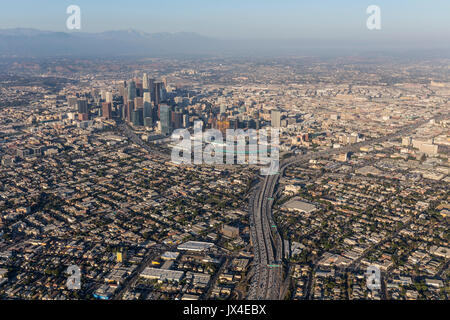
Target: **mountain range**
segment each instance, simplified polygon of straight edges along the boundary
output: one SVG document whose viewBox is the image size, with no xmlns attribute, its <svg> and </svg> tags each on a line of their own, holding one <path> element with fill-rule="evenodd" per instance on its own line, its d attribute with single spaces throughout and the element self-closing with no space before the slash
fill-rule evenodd
<svg viewBox="0 0 450 320">
<path fill-rule="evenodd" d="M 353 54 L 358 52 L 388 50 L 408 50 L 411 46 L 416 50 L 428 49 L 440 53 L 440 49 L 434 48 L 423 42 L 402 43 L 398 41 L 388 40 L 375 36 L 375 40 L 363 38 L 357 39 L 350 38 L 336 39 L 282 39 L 264 40 L 260 39 L 232 40 L 217 39 L 194 33 L 185 32 L 171 33 L 149 33 L 132 30 L 121 30 L 96 33 L 43 31 L 35 29 L 16 28 L 14 29 L 0 29 L 0 57 L 41 57 L 64 56 L 125 56 L 129 55 L 150 56 L 176 56 L 239 55 L 251 56 L 258 55 L 306 55 Z M 448 54 L 448 45 L 446 51 Z"/>
<path fill-rule="evenodd" d="M 215 40 L 193 33 L 146 33 L 133 30 L 128 30 L 110 31 L 98 33 L 72 32 L 62 32 L 42 31 L 34 29 L 29 29 L 18 28 L 14 29 L 4 29 L 0 30 L 0 55 L 8 56 L 12 55 L 19 56 L 98 56 L 143 55 L 166 55 L 189 54 L 200 54 L 207 51 L 209 44 Z"/>
</svg>

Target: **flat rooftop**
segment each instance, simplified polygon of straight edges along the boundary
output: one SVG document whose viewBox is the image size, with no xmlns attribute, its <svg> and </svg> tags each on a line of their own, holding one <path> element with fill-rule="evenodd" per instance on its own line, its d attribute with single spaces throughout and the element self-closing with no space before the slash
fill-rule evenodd
<svg viewBox="0 0 450 320">
<path fill-rule="evenodd" d="M 297 198 L 295 198 L 291 200 L 284 204 L 283 208 L 293 211 L 298 211 L 307 213 L 311 213 L 317 209 L 316 206 L 313 205 L 309 203 L 302 201 Z"/>
<path fill-rule="evenodd" d="M 180 281 L 184 275 L 184 271 L 171 270 L 146 267 L 142 272 L 140 275 L 141 277 L 149 279 L 157 279 L 161 281 L 167 280 L 172 281 Z"/>
<path fill-rule="evenodd" d="M 213 243 L 205 242 L 193 241 L 189 241 L 185 243 L 178 246 L 177 249 L 180 250 L 195 251 L 200 252 L 210 248 L 214 246 L 214 244 Z"/>
</svg>

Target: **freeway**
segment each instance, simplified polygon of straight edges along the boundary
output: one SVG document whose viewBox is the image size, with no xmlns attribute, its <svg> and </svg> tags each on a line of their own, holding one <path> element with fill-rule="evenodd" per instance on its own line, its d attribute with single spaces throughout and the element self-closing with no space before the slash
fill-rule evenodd
<svg viewBox="0 0 450 320">
<path fill-rule="evenodd" d="M 280 169 L 277 174 L 265 176 L 251 196 L 249 205 L 250 215 L 251 238 L 253 246 L 254 256 L 253 268 L 255 268 L 255 272 L 250 284 L 248 300 L 277 300 L 282 299 L 283 267 L 283 242 L 273 220 L 272 211 L 273 200 L 275 189 L 279 179 L 283 174 L 285 169 L 293 164 L 305 162 L 314 159 L 350 152 L 356 152 L 362 147 L 367 145 L 380 143 L 403 136 L 432 120 L 440 120 L 448 117 L 440 115 L 405 126 L 394 133 L 378 138 L 356 143 L 340 148 L 326 150 L 290 157 L 283 160 L 280 164 Z"/>
<path fill-rule="evenodd" d="M 156 147 L 152 147 L 148 144 L 143 141 L 142 140 L 126 123 L 120 123 L 118 127 L 121 132 L 134 143 L 145 149 L 148 152 L 154 155 L 156 155 L 166 160 L 170 160 L 171 155 L 170 152 L 165 153 L 160 151 Z"/>
</svg>

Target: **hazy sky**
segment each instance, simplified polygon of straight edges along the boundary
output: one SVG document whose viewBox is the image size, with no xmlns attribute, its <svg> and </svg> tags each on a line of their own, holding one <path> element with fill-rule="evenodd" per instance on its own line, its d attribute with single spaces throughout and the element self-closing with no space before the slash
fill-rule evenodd
<svg viewBox="0 0 450 320">
<path fill-rule="evenodd" d="M 433 37 L 438 41 L 442 37 L 448 40 L 450 32 L 450 0 L 306 0 L 158 0 L 69 0 L 2 0 L 0 15 L 0 28 L 33 28 L 57 31 L 66 31 L 65 22 L 67 18 L 66 9 L 68 5 L 75 4 L 81 6 L 82 18 L 82 31 L 89 32 L 124 29 L 133 29 L 149 32 L 195 32 L 208 36 L 224 38 L 347 38 L 352 37 L 359 38 L 372 36 L 377 32 L 376 36 L 388 39 Z M 368 31 L 366 27 L 366 8 L 373 4 L 381 7 L 382 30 L 378 31 Z"/>
</svg>

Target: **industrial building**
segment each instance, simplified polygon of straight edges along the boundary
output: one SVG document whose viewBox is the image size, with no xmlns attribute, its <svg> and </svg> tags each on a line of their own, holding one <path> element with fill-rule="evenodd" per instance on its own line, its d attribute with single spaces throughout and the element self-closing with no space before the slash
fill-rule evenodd
<svg viewBox="0 0 450 320">
<path fill-rule="evenodd" d="M 159 281 L 157 282 L 161 282 L 170 281 L 177 282 L 181 281 L 184 276 L 184 271 L 169 270 L 156 268 L 146 267 L 140 275 L 140 277 L 147 279 L 155 279 Z"/>
</svg>

